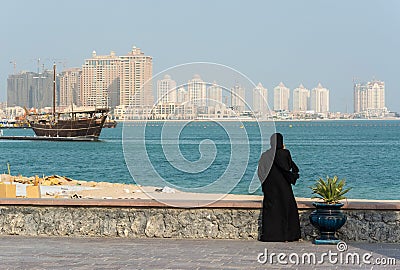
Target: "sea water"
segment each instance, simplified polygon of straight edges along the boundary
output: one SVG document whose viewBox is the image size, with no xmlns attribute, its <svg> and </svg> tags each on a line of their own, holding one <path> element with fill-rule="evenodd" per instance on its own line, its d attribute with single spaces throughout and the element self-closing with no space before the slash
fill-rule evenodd
<svg viewBox="0 0 400 270">
<path fill-rule="evenodd" d="M 283 133 L 286 148 L 290 150 L 293 158 L 299 167 L 301 177 L 293 188 L 297 197 L 312 197 L 309 187 L 320 177 L 337 175 L 340 179 L 345 178 L 347 186 L 352 188 L 347 198 L 377 199 L 400 199 L 400 163 L 400 121 L 368 120 L 344 120 L 339 121 L 232 122 L 215 122 L 197 121 L 185 123 L 175 122 L 141 122 L 121 123 L 114 129 L 103 129 L 99 142 L 8 141 L 0 139 L 0 173 L 6 173 L 9 162 L 13 176 L 19 174 L 26 176 L 58 174 L 79 180 L 116 182 L 121 183 L 136 183 L 143 184 L 150 183 L 156 175 L 164 180 L 167 185 L 185 190 L 197 189 L 201 192 L 224 192 L 224 188 L 212 183 L 227 174 L 235 184 L 228 191 L 234 194 L 262 194 L 259 188 L 254 191 L 258 159 L 262 151 L 268 150 L 269 138 L 263 136 L 275 131 Z M 33 131 L 29 129 L 3 129 L 4 136 L 33 136 Z M 151 167 L 146 167 L 143 163 L 149 163 Z"/>
</svg>

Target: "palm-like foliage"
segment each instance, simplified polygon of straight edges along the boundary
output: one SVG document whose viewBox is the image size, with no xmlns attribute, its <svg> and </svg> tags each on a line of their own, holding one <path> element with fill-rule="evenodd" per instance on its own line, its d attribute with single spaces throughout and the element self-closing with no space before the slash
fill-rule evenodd
<svg viewBox="0 0 400 270">
<path fill-rule="evenodd" d="M 311 198 L 317 198 L 322 199 L 325 203 L 332 204 L 338 203 L 341 200 L 346 198 L 344 195 L 352 188 L 344 189 L 343 188 L 345 184 L 345 179 L 338 181 L 338 177 L 336 175 L 332 178 L 331 179 L 328 175 L 326 181 L 321 178 L 317 181 L 315 185 L 310 187 L 312 189 L 313 193 L 318 195 L 320 196 L 314 196 Z"/>
</svg>

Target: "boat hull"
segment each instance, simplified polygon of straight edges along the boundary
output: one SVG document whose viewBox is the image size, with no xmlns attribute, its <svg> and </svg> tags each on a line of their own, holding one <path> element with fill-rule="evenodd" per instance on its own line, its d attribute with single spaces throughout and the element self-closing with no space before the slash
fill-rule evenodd
<svg viewBox="0 0 400 270">
<path fill-rule="evenodd" d="M 64 120 L 60 120 L 56 123 L 47 122 L 43 123 L 37 122 L 31 123 L 31 129 L 35 132 L 36 136 L 45 137 L 66 137 L 64 138 L 73 137 L 90 138 L 97 139 L 100 135 L 103 126 L 106 118 L 106 116 L 102 116 L 102 117 L 95 119 Z"/>
</svg>

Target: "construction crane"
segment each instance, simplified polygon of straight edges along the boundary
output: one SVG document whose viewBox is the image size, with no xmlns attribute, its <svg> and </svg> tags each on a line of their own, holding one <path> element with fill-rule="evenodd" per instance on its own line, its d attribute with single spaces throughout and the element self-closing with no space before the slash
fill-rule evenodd
<svg viewBox="0 0 400 270">
<path fill-rule="evenodd" d="M 13 64 L 13 73 L 15 76 L 16 72 L 16 61 L 14 60 L 12 60 L 8 63 Z"/>
</svg>

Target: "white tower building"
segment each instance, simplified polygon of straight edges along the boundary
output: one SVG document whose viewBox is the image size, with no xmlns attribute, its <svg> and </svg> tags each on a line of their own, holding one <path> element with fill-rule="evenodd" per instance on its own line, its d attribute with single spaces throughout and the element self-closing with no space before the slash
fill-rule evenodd
<svg viewBox="0 0 400 270">
<path fill-rule="evenodd" d="M 329 90 L 325 88 L 319 83 L 317 87 L 312 89 L 311 94 L 311 109 L 316 113 L 325 113 L 329 112 Z"/>
<path fill-rule="evenodd" d="M 368 91 L 367 98 L 367 108 L 370 109 L 384 109 L 385 107 L 385 83 L 382 81 L 375 80 L 371 82 L 368 82 L 367 87 Z"/>
<path fill-rule="evenodd" d="M 152 106 L 154 102 L 154 99 L 152 91 L 152 57 L 146 55 L 137 47 L 133 46 L 132 51 L 125 55 L 119 57 L 121 62 L 120 85 L 120 105 L 141 106 Z"/>
<path fill-rule="evenodd" d="M 261 117 L 266 115 L 266 113 L 267 115 L 269 110 L 268 107 L 268 91 L 267 89 L 263 87 L 261 83 L 257 83 L 259 84 L 253 89 L 253 110 L 257 115 Z"/>
<path fill-rule="evenodd" d="M 303 112 L 307 111 L 309 106 L 308 107 L 310 95 L 310 90 L 306 89 L 301 83 L 300 86 L 294 89 L 293 92 L 293 112 Z"/>
<path fill-rule="evenodd" d="M 208 87 L 208 106 L 212 106 L 221 105 L 222 103 L 222 89 L 220 86 L 219 87 L 215 81 L 214 81 L 212 85 Z"/>
<path fill-rule="evenodd" d="M 206 89 L 206 85 L 205 83 L 197 73 L 196 75 L 194 75 L 193 79 L 188 81 L 188 91 L 189 99 L 190 103 L 196 106 L 201 107 L 206 106 L 207 96 Z"/>
<path fill-rule="evenodd" d="M 290 93 L 290 89 L 286 87 L 283 83 L 284 82 L 280 82 L 280 84 L 276 87 L 274 89 L 274 110 L 277 111 L 289 111 L 289 103 Z"/>
<path fill-rule="evenodd" d="M 383 81 L 376 80 L 366 83 L 356 83 L 354 86 L 354 113 L 363 113 L 369 116 L 381 116 L 388 112 L 385 106 L 385 84 Z"/>
<path fill-rule="evenodd" d="M 240 113 L 244 111 L 245 109 L 245 89 L 241 86 L 238 84 L 235 85 L 235 86 L 231 88 L 231 106 L 235 112 Z"/>
<path fill-rule="evenodd" d="M 179 87 L 177 90 L 177 103 L 180 104 L 189 102 L 189 100 L 188 91 L 183 87 Z"/>
<path fill-rule="evenodd" d="M 177 96 L 176 81 L 172 80 L 170 75 L 165 75 L 163 79 L 157 81 L 157 99 L 158 97 L 157 103 L 167 104 L 168 103 L 173 103 L 177 102 Z"/>
</svg>

